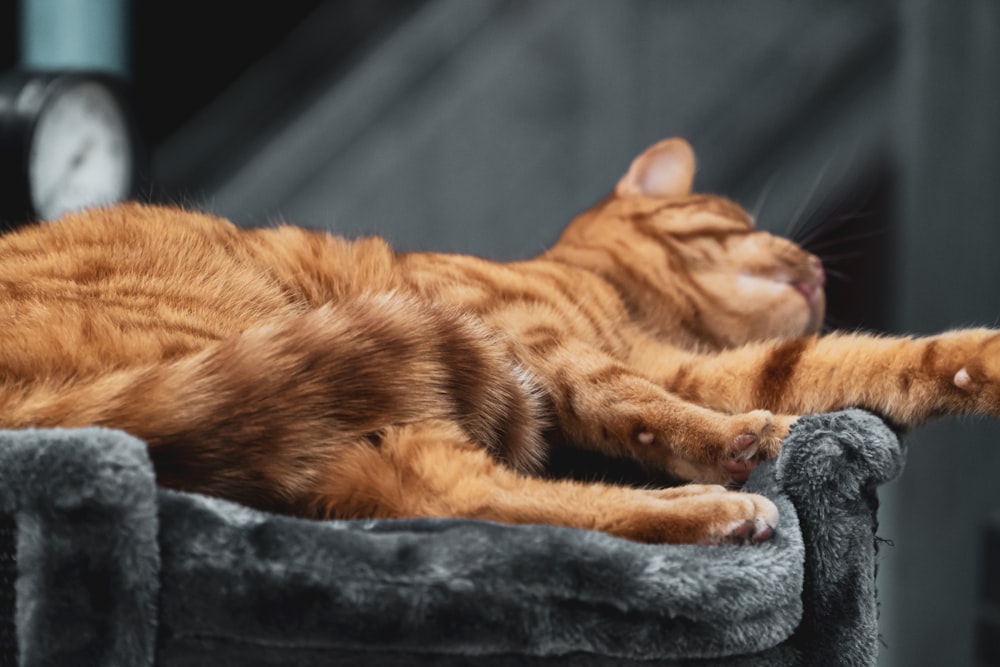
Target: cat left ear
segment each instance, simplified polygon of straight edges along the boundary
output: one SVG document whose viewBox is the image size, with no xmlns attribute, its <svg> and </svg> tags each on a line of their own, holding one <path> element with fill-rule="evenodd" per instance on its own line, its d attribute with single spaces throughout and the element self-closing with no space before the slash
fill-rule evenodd
<svg viewBox="0 0 1000 667">
<path fill-rule="evenodd" d="M 695 159 L 693 150 L 688 142 L 681 138 L 671 138 L 662 141 L 648 148 L 633 161 L 628 171 L 617 184 L 615 191 L 618 196 L 636 196 L 673 197 L 691 194 L 695 168 Z"/>
</svg>

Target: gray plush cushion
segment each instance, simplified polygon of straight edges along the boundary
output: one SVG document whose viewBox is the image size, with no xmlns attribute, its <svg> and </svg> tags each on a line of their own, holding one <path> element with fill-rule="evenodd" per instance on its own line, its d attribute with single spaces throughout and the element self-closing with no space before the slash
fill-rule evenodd
<svg viewBox="0 0 1000 667">
<path fill-rule="evenodd" d="M 17 628 L 22 665 L 162 665 L 477 664 L 564 664 L 777 665 L 874 664 L 877 647 L 875 588 L 875 487 L 898 473 L 903 459 L 896 436 L 878 419 L 860 410 L 804 417 L 790 435 L 779 459 L 758 467 L 747 487 L 772 498 L 783 514 L 774 540 L 757 546 L 667 546 L 638 544 L 589 531 L 547 526 L 511 526 L 467 520 L 343 521 L 315 522 L 268 514 L 216 499 L 156 489 L 144 444 L 123 433 L 101 429 L 0 431 L 0 508 L 17 518 Z"/>
</svg>

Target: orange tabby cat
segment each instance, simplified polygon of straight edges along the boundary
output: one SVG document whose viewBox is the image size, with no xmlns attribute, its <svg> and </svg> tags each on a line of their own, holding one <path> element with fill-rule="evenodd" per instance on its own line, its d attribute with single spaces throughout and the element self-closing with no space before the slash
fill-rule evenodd
<svg viewBox="0 0 1000 667">
<path fill-rule="evenodd" d="M 292 227 L 246 230 L 202 213 L 131 204 L 68 215 L 56 223 L 25 228 L 0 238 L 0 424 L 5 427 L 104 425 L 124 429 L 147 441 L 160 485 L 230 498 L 257 507 L 312 517 L 452 516 L 594 528 L 631 539 L 658 542 L 762 541 L 772 535 L 778 513 L 770 500 L 716 485 L 745 479 L 758 460 L 774 456 L 797 414 L 862 405 L 906 426 L 946 412 L 1000 414 L 1000 336 L 989 330 L 969 330 L 918 340 L 853 335 L 816 336 L 825 311 L 820 261 L 788 241 L 756 229 L 743 209 L 719 197 L 690 194 L 695 162 L 688 144 L 672 138 L 639 155 L 610 197 L 573 221 L 553 248 L 534 260 L 502 264 L 466 256 L 423 253 L 396 254 L 377 237 L 353 241 Z M 574 443 L 670 471 L 703 484 L 651 490 L 535 477 L 546 459 L 545 429 L 555 429 Z"/>
</svg>

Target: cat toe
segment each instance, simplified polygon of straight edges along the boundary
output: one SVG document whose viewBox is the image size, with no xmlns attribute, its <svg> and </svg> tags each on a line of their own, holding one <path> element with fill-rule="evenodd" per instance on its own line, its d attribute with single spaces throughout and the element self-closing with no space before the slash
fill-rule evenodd
<svg viewBox="0 0 1000 667">
<path fill-rule="evenodd" d="M 758 435 L 754 433 L 741 433 L 734 438 L 733 443 L 733 449 L 737 456 L 743 456 L 747 458 L 752 457 L 756 450 L 755 447 L 759 441 Z"/>
<path fill-rule="evenodd" d="M 725 542 L 732 544 L 758 544 L 768 540 L 774 535 L 774 527 L 761 518 L 743 520 L 736 523 L 726 535 Z"/>
<path fill-rule="evenodd" d="M 778 510 L 772 502 L 763 496 L 733 492 L 728 498 L 730 511 L 736 516 L 720 526 L 703 540 L 703 544 L 757 544 L 770 540 L 774 535 L 778 520 Z"/>
<path fill-rule="evenodd" d="M 776 456 L 780 448 L 781 439 L 788 433 L 792 421 L 783 416 L 777 416 L 766 410 L 756 410 L 751 412 L 733 417 L 736 434 L 730 441 L 726 458 L 746 461 L 759 460 Z"/>
<path fill-rule="evenodd" d="M 756 522 L 750 519 L 735 522 L 730 525 L 725 532 L 723 541 L 727 543 L 735 543 L 737 544 L 750 542 L 755 530 Z"/>
<path fill-rule="evenodd" d="M 770 540 L 774 535 L 774 526 L 759 517 L 754 523 L 754 531 L 750 538 L 750 543 L 757 544 Z"/>
</svg>

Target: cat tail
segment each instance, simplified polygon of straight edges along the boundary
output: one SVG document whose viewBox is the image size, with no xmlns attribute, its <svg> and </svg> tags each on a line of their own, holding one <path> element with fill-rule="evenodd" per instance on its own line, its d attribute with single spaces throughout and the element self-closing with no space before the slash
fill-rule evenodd
<svg viewBox="0 0 1000 667">
<path fill-rule="evenodd" d="M 505 342 L 477 321 L 450 310 L 395 293 L 362 296 L 254 327 L 183 358 L 86 377 L 44 380 L 0 388 L 0 418 L 6 427 L 99 425 L 122 429 L 148 442 L 160 484 L 232 496 L 228 491 L 247 487 L 273 488 L 276 479 L 302 478 L 323 467 L 323 457 L 335 456 L 339 447 L 367 441 L 376 447 L 384 429 L 430 419 L 451 420 L 498 460 L 526 471 L 541 464 L 542 403 L 528 373 L 513 363 Z"/>
</svg>

